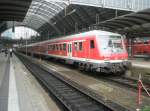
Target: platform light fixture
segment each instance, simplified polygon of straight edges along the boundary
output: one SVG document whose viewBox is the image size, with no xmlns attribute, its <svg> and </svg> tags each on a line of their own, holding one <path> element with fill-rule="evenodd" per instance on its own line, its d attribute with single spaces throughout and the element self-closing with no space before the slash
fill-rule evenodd
<svg viewBox="0 0 150 111">
<path fill-rule="evenodd" d="M 74 9 L 68 13 L 67 14 L 67 15 L 71 15 L 76 12 L 76 9 Z"/>
<path fill-rule="evenodd" d="M 55 25 L 57 22 L 56 21 L 52 24 Z"/>
</svg>

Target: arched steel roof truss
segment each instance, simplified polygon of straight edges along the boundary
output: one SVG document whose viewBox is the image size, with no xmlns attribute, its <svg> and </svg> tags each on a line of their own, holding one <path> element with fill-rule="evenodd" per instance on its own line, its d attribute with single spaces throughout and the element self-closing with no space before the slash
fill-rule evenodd
<svg viewBox="0 0 150 111">
<path fill-rule="evenodd" d="M 53 17 L 61 11 L 67 6 L 66 2 L 60 2 L 59 0 L 59 2 L 56 0 L 57 1 L 51 0 L 33 0 L 27 14 L 25 19 L 24 20 L 25 24 L 29 24 L 30 22 L 32 23 L 32 27 L 36 28 L 34 29 L 39 29 L 40 27 L 46 23 L 47 23 L 52 26 L 55 31 L 59 33 L 60 33 L 60 31 L 56 26 L 55 28 L 55 23 L 52 23 L 51 18 Z M 35 16 L 34 18 L 36 18 L 36 20 L 31 20 L 33 19 L 33 16 Z M 37 21 L 43 21 L 39 23 Z"/>
<path fill-rule="evenodd" d="M 126 32 L 131 31 L 141 30 L 144 31 L 141 29 L 150 28 L 150 8 L 148 9 L 147 9 L 134 13 L 129 14 L 114 18 L 114 19 L 103 21 L 105 22 L 100 22 L 99 24 L 100 26 L 109 27 L 109 25 L 115 27 L 114 30 L 117 30 L 128 31 Z"/>
</svg>

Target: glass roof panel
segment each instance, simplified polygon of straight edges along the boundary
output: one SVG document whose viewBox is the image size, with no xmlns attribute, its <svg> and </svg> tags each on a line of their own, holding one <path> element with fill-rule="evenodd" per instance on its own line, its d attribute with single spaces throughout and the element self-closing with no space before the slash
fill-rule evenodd
<svg viewBox="0 0 150 111">
<path fill-rule="evenodd" d="M 47 23 L 51 25 L 50 20 L 52 18 L 61 11 L 68 5 L 69 5 L 68 2 L 68 0 L 33 0 L 28 11 L 24 20 L 25 25 L 26 24 L 28 24 L 32 25 L 36 29 L 40 28 L 43 24 Z"/>
</svg>

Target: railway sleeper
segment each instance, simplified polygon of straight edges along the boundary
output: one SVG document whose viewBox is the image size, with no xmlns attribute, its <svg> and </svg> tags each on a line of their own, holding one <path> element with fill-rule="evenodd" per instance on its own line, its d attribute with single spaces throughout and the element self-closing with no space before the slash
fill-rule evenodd
<svg viewBox="0 0 150 111">
<path fill-rule="evenodd" d="M 61 90 L 56 90 L 62 93 L 68 93 L 66 94 L 71 93 L 74 91 L 70 90 L 63 90 L 59 89 Z"/>
<path fill-rule="evenodd" d="M 81 95 L 75 95 L 73 96 L 65 96 L 65 98 L 71 100 L 78 99 L 82 97 Z"/>
<path fill-rule="evenodd" d="M 93 102 L 89 102 L 87 99 L 83 98 L 78 98 L 76 99 L 70 99 L 69 103 L 70 102 L 74 104 L 82 105 L 86 106 L 84 105 L 90 105 L 88 104 L 93 105 Z"/>
<path fill-rule="evenodd" d="M 102 109 L 97 106 L 98 105 L 93 106 L 92 105 L 88 106 L 84 107 L 86 106 L 82 107 L 84 106 L 77 106 L 79 110 L 80 109 L 82 111 L 105 111 L 103 110 L 99 110 Z"/>
<path fill-rule="evenodd" d="M 67 98 L 69 99 L 71 98 L 72 99 L 78 98 L 83 96 L 80 96 L 74 93 L 73 94 L 69 93 L 64 93 L 66 94 L 62 93 L 63 96 Z M 69 97 L 69 98 L 68 98 L 68 97 Z"/>
<path fill-rule="evenodd" d="M 87 100 L 82 101 L 78 101 L 74 100 L 76 101 L 72 100 L 68 99 L 70 100 L 67 100 L 67 104 L 74 109 L 76 109 L 78 111 L 78 110 L 81 111 L 100 111 L 100 109 L 96 104 L 95 106 L 92 102 L 88 102 Z"/>
<path fill-rule="evenodd" d="M 65 97 L 79 97 L 78 95 L 81 95 L 79 94 L 75 92 L 74 92 L 69 94 L 67 93 L 61 93 L 61 95 L 63 95 Z M 83 96 L 80 96 L 80 98 L 81 97 Z"/>
</svg>

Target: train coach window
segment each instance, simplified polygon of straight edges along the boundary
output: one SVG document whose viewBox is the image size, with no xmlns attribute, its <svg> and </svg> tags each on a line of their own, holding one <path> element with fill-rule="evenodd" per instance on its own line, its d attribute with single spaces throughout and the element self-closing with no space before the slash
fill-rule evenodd
<svg viewBox="0 0 150 111">
<path fill-rule="evenodd" d="M 63 46 L 63 50 L 66 51 L 66 43 L 64 43 Z"/>
<path fill-rule="evenodd" d="M 53 49 L 53 45 L 51 45 L 51 52 Z"/>
<path fill-rule="evenodd" d="M 53 50 L 55 50 L 55 45 L 53 44 L 52 48 L 53 47 L 52 51 Z"/>
<path fill-rule="evenodd" d="M 48 50 L 52 50 L 51 46 L 52 47 L 53 46 L 49 45 L 48 46 Z"/>
<path fill-rule="evenodd" d="M 51 45 L 48 45 L 48 50 L 51 50 Z"/>
<path fill-rule="evenodd" d="M 56 46 L 56 50 L 59 50 L 59 47 L 57 43 Z"/>
<path fill-rule="evenodd" d="M 79 42 L 79 50 L 82 50 L 82 42 Z"/>
<path fill-rule="evenodd" d="M 76 43 L 75 41 L 74 46 L 74 47 L 77 52 L 78 46 L 77 41 Z"/>
<path fill-rule="evenodd" d="M 53 46 L 51 45 L 50 44 L 50 49 L 48 50 L 53 50 Z"/>
<path fill-rule="evenodd" d="M 51 50 L 53 50 L 53 45 L 51 45 Z"/>
<path fill-rule="evenodd" d="M 60 47 L 59 49 L 59 44 L 57 44 L 57 49 L 59 52 Z"/>
<path fill-rule="evenodd" d="M 57 49 L 57 45 L 55 43 L 54 48 L 55 46 L 54 50 L 56 51 Z"/>
<path fill-rule="evenodd" d="M 60 45 L 58 43 L 57 48 L 58 52 L 60 49 Z"/>
<path fill-rule="evenodd" d="M 94 40 L 90 40 L 90 47 L 91 49 L 96 47 L 94 45 Z"/>
<path fill-rule="evenodd" d="M 54 46 L 53 44 L 53 50 L 57 49 L 56 48 L 55 44 Z"/>
<path fill-rule="evenodd" d="M 62 51 L 62 44 L 58 45 L 60 46 L 60 51 Z"/>
</svg>

